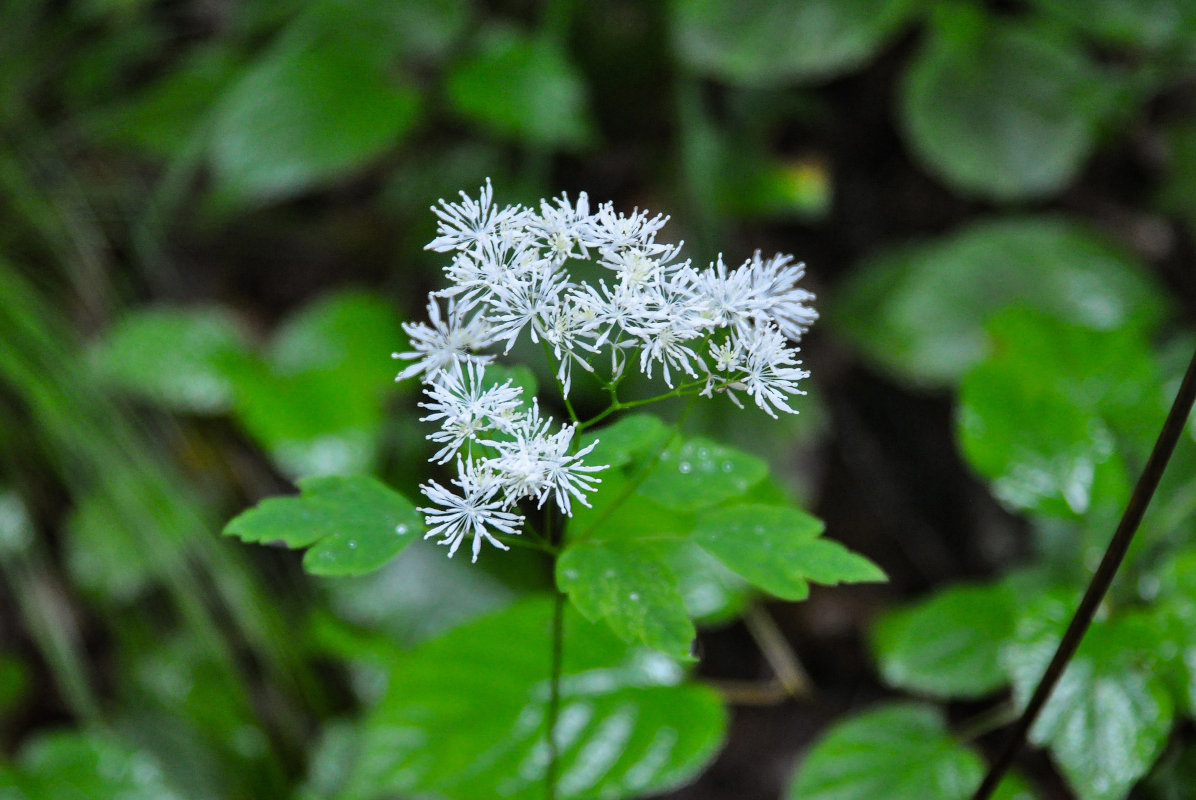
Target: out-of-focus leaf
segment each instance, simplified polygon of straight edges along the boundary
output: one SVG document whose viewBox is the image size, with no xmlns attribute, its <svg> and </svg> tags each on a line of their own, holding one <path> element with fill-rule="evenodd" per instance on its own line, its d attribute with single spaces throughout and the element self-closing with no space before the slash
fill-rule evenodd
<svg viewBox="0 0 1196 800">
<path fill-rule="evenodd" d="M 787 796 L 794 800 L 964 800 L 979 786 L 985 768 L 981 757 L 952 738 L 939 711 L 929 706 L 900 704 L 883 706 L 835 725 L 804 757 Z M 993 797 L 1003 800 L 1031 800 L 1034 796 L 1020 778 L 1013 774 L 1003 780 Z"/>
<path fill-rule="evenodd" d="M 450 72 L 446 89 L 449 101 L 458 113 L 498 135 L 541 145 L 574 148 L 584 145 L 593 137 L 583 81 L 561 48 L 548 39 L 532 36 L 512 28 L 494 26 L 484 31 L 477 50 Z"/>
<path fill-rule="evenodd" d="M 181 800 L 182 796 L 167 783 L 160 766 L 150 753 L 130 748 L 110 735 L 61 731 L 42 735 L 28 743 L 16 760 L 26 792 L 31 798 L 53 798 L 57 800 L 91 800 L 98 797 L 120 798 L 130 800 Z"/>
<path fill-rule="evenodd" d="M 386 396 L 394 390 L 391 351 L 405 349 L 405 338 L 392 308 L 380 298 L 363 292 L 349 291 L 324 297 L 296 314 L 284 324 L 269 347 L 268 359 L 247 364 L 230 374 L 235 390 L 235 412 L 247 430 L 289 475 L 344 474 L 373 469 Z"/>
<path fill-rule="evenodd" d="M 640 643 L 663 651 L 676 658 L 688 659 L 696 631 L 689 617 L 675 577 L 664 558 L 652 546 L 633 542 L 607 541 L 590 541 L 567 547 L 556 563 L 556 577 L 558 585 L 586 617 L 593 621 L 604 620 L 619 637 L 629 643 Z"/>
<path fill-rule="evenodd" d="M 1016 611 L 1014 594 L 1005 584 L 980 586 L 956 586 L 937 593 L 926 601 L 886 613 L 873 630 L 872 640 L 882 676 L 890 685 L 938 698 L 981 697 L 1003 686 L 1007 679 L 999 661 L 1000 646 L 1012 635 Z"/>
<path fill-rule="evenodd" d="M 433 794 L 454 800 L 492 800 L 496 795 L 518 799 L 543 797 L 547 755 L 545 731 L 553 609 L 551 598 L 536 597 L 456 629 L 418 648 L 394 666 L 388 693 L 367 718 L 358 757 L 342 797 L 353 800 L 401 794 Z M 664 791 L 692 777 L 713 754 L 722 738 L 726 718 L 717 697 L 706 688 L 682 683 L 683 673 L 676 663 L 656 651 L 626 647 L 603 625 L 589 622 L 565 607 L 560 713 L 554 735 L 560 747 L 558 798 L 624 798 Z"/>
<path fill-rule="evenodd" d="M 406 498 L 368 476 L 324 476 L 299 480 L 300 496 L 268 498 L 230 521 L 223 532 L 249 542 L 280 542 L 293 549 L 310 547 L 303 560 L 305 570 L 316 575 L 360 575 L 382 566 L 410 543 L 423 528 L 423 518 Z"/>
<path fill-rule="evenodd" d="M 1063 322 L 1035 312 L 1013 309 L 994 318 L 989 326 L 994 343 L 994 355 L 967 374 L 960 390 L 959 433 L 964 454 L 975 469 L 992 481 L 996 495 L 1012 507 L 1065 517 L 1086 514 L 1095 499 L 1119 509 L 1129 490 L 1123 452 L 1144 458 L 1163 414 L 1157 392 L 1158 379 L 1150 349 L 1135 330 L 1097 331 Z M 1093 491 L 1096 486 L 1103 487 L 1099 499 Z"/>
<path fill-rule="evenodd" d="M 885 579 L 884 573 L 872 563 L 835 542 L 819 538 L 824 527 L 821 521 L 795 508 L 751 504 L 717 509 L 698 515 L 693 537 L 699 545 L 729 568 L 759 588 L 787 600 L 802 600 L 809 594 L 809 582 L 828 584 L 844 582 L 881 581 Z"/>
<path fill-rule="evenodd" d="M 178 156 L 194 137 L 202 133 L 201 126 L 217 97 L 238 74 L 240 59 L 227 48 L 215 46 L 199 49 L 189 54 L 168 72 L 113 111 L 107 112 L 94 124 L 100 137 L 105 141 L 133 145 L 158 158 L 169 159 Z"/>
<path fill-rule="evenodd" d="M 1164 747 L 1174 718 L 1174 704 L 1164 676 L 1159 671 L 1162 646 L 1167 636 L 1164 626 L 1145 614 L 1128 614 L 1112 620 L 1099 620 L 1089 629 L 1030 733 L 1031 741 L 1048 748 L 1080 800 L 1120 800 L 1152 766 Z M 1048 593 L 1024 608 L 1012 641 L 1003 649 L 1002 660 L 1013 684 L 1015 701 L 1024 706 L 1054 653 L 1078 600 L 1069 592 Z"/>
<path fill-rule="evenodd" d="M 931 170 L 961 192 L 1001 200 L 1042 197 L 1059 191 L 1072 180 L 1094 147 L 1098 122 L 1119 97 L 1116 82 L 1090 62 L 1080 48 L 1054 31 L 1037 30 L 1022 24 L 990 22 L 969 6 L 946 6 L 933 25 L 928 39 L 907 74 L 902 97 L 902 120 L 913 150 Z"/>
<path fill-rule="evenodd" d="M 1059 219 L 1037 217 L 982 222 L 943 240 L 886 254 L 862 268 L 843 290 L 837 306 L 828 317 L 839 322 L 863 352 L 898 375 L 923 384 L 940 385 L 956 382 L 986 352 L 985 322 L 996 312 L 1010 305 L 1034 308 L 1064 320 L 1099 330 L 1122 328 L 1150 332 L 1169 310 L 1165 293 L 1136 262 L 1081 225 Z"/>
<path fill-rule="evenodd" d="M 772 84 L 784 81 L 824 79 L 849 70 L 867 61 L 913 14 L 918 4 L 912 0 L 808 0 L 797 4 L 780 0 L 679 0 L 672 4 L 672 27 L 679 59 L 693 70 L 735 83 L 751 85 Z"/>
<path fill-rule="evenodd" d="M 246 341 L 235 320 L 218 307 L 169 309 L 162 308 L 137 311 L 121 320 L 93 349 L 93 357 L 102 378 L 120 389 L 165 407 L 181 411 L 204 414 L 221 413 L 230 408 L 234 390 L 228 374 L 249 358 Z"/>
<path fill-rule="evenodd" d="M 313 26 L 290 29 L 222 95 L 214 112 L 210 157 L 218 185 L 224 192 L 249 201 L 265 201 L 302 191 L 355 170 L 394 146 L 417 122 L 420 104 L 415 88 L 385 69 L 374 43 L 359 30 L 319 31 Z"/>
<path fill-rule="evenodd" d="M 1047 14 L 1093 37 L 1109 44 L 1155 51 L 1181 46 L 1190 46 L 1196 31 L 1196 4 L 1190 0 L 1034 0 L 1033 5 Z"/>
</svg>

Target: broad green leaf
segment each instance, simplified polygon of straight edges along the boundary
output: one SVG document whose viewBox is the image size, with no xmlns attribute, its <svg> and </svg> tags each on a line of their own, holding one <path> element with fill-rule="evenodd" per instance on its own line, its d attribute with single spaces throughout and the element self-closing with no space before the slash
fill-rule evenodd
<svg viewBox="0 0 1196 800">
<path fill-rule="evenodd" d="M 792 507 L 746 504 L 713 510 L 698 515 L 693 536 L 699 545 L 729 568 L 759 588 L 787 600 L 802 600 L 809 594 L 809 581 L 826 584 L 884 580 L 884 573 L 872 563 L 831 541 L 818 538 L 823 530 L 823 522 Z"/>
<path fill-rule="evenodd" d="M 659 462 L 637 490 L 652 500 L 665 506 L 688 511 L 714 506 L 744 494 L 768 476 L 768 465 L 757 457 L 697 436 L 680 444 L 674 443 L 661 453 Z"/>
<path fill-rule="evenodd" d="M 969 464 L 992 482 L 997 497 L 1014 508 L 1065 517 L 1086 514 L 1095 501 L 1107 505 L 1115 516 L 1129 490 L 1123 453 L 1143 459 L 1153 440 L 1153 426 L 1161 423 L 1163 413 L 1157 393 L 1158 379 L 1149 347 L 1134 330 L 1095 331 L 1021 309 L 1012 309 L 989 322 L 994 354 L 966 375 L 961 388 L 958 432 Z"/>
<path fill-rule="evenodd" d="M 903 124 L 913 150 L 933 172 L 963 193 L 1001 200 L 1043 197 L 1057 192 L 1070 183 L 1094 147 L 1098 123 L 1118 98 L 1115 82 L 1090 62 L 1078 45 L 1053 31 L 1039 30 L 1023 24 L 989 21 L 971 7 L 946 6 L 906 76 L 901 106 Z"/>
<path fill-rule="evenodd" d="M 158 763 L 150 753 L 131 748 L 113 736 L 97 732 L 90 734 L 64 730 L 41 735 L 27 744 L 18 756 L 17 764 L 22 786 L 30 798 L 53 798 L 57 800 L 91 800 L 98 797 L 121 798 L 125 800 L 176 800 L 182 797 L 166 780 Z"/>
<path fill-rule="evenodd" d="M 219 93 L 238 75 L 239 59 L 232 49 L 221 43 L 201 47 L 188 54 L 173 68 L 111 112 L 103 114 L 97 126 L 99 136 L 106 141 L 135 146 L 158 158 L 167 159 L 178 157 L 202 131 L 202 122 Z"/>
<path fill-rule="evenodd" d="M 322 32 L 313 26 L 291 28 L 222 95 L 215 110 L 212 126 L 210 156 L 218 187 L 234 197 L 252 201 L 267 201 L 299 192 L 359 168 L 395 145 L 416 124 L 420 105 L 417 91 L 381 64 L 375 46 L 359 32 L 333 28 Z"/>
<path fill-rule="evenodd" d="M 986 768 L 981 757 L 950 736 L 940 712 L 932 707 L 912 704 L 895 704 L 880 707 L 836 725 L 807 753 L 800 765 L 786 797 L 796 800 L 966 800 L 978 786 Z M 1015 774 L 1003 780 L 993 797 L 1003 800 L 1031 800 L 1034 796 Z"/>
<path fill-rule="evenodd" d="M 824 79 L 850 70 L 866 62 L 912 15 L 918 4 L 912 0 L 811 0 L 798 3 L 774 0 L 679 0 L 672 3 L 672 26 L 678 58 L 689 68 L 733 83 L 751 85 L 774 84 L 787 81 Z"/>
<path fill-rule="evenodd" d="M 590 540 L 564 549 L 556 564 L 556 579 L 560 590 L 566 592 L 576 607 L 591 621 L 604 620 L 620 638 L 629 643 L 640 643 L 663 651 L 679 659 L 688 659 L 696 633 L 678 588 L 678 582 L 664 558 L 652 546 L 631 542 Z"/>
<path fill-rule="evenodd" d="M 660 505 L 637 493 L 627 493 L 628 480 L 616 472 L 604 473 L 602 488 L 592 498 L 593 508 L 576 507 L 566 532 L 566 542 L 597 541 L 651 544 L 662 556 L 677 579 L 679 589 L 690 617 L 706 621 L 715 621 L 733 618 L 746 604 L 752 593 L 748 584 L 693 542 L 690 537 L 694 522 L 692 515 Z"/>
<path fill-rule="evenodd" d="M 614 469 L 600 473 L 603 481 L 598 490 L 589 497 L 591 504 L 589 508 L 575 504 L 572 517 L 567 524 L 565 542 L 570 543 L 592 540 L 651 541 L 656 542 L 685 539 L 693 528 L 693 516 L 682 509 L 664 505 L 642 494 L 634 492 L 630 480 Z"/>
<path fill-rule="evenodd" d="M 1102 331 L 1123 327 L 1149 333 L 1169 311 L 1165 293 L 1134 260 L 1110 246 L 1089 229 L 1072 222 L 1046 217 L 1026 217 L 979 223 L 945 239 L 886 254 L 862 268 L 846 287 L 831 318 L 838 320 L 862 352 L 898 375 L 928 385 L 950 385 L 986 354 L 985 322 L 996 312 L 1011 305 L 1036 309 L 1063 320 Z"/>
<path fill-rule="evenodd" d="M 394 665 L 387 694 L 366 719 L 358 757 L 342 796 L 345 800 L 429 794 L 454 800 L 543 798 L 547 751 L 545 732 L 549 682 L 553 604 L 550 598 L 534 597 L 495 614 L 460 627 L 420 647 Z M 565 606 L 561 702 L 555 737 L 560 746 L 558 798 L 623 798 L 662 792 L 693 777 L 717 750 L 727 720 L 717 697 L 709 689 L 684 683 L 680 666 L 658 652 L 625 646 L 602 624 L 590 623 Z"/>
<path fill-rule="evenodd" d="M 449 101 L 455 111 L 498 135 L 540 145 L 573 148 L 586 144 L 592 137 L 584 83 L 564 51 L 548 38 L 532 36 L 510 27 L 491 26 L 483 32 L 478 49 L 449 73 L 446 89 Z"/>
<path fill-rule="evenodd" d="M 249 542 L 280 542 L 293 549 L 310 547 L 303 560 L 305 570 L 316 575 L 358 575 L 377 569 L 408 545 L 423 528 L 423 518 L 406 498 L 368 476 L 321 476 L 298 481 L 301 492 L 299 496 L 269 498 L 230 521 L 223 532 Z"/>
<path fill-rule="evenodd" d="M 479 566 L 459 558 L 447 559 L 443 548 L 413 547 L 404 551 L 402 558 L 393 559 L 376 571 L 358 577 L 329 579 L 322 586 L 328 597 L 328 605 L 344 620 L 385 636 L 391 641 L 409 647 L 431 638 L 484 613 L 491 612 L 513 602 L 516 592 Z"/>
<path fill-rule="evenodd" d="M 233 388 L 228 372 L 249 358 L 247 344 L 236 322 L 224 311 L 215 307 L 194 308 L 161 308 L 141 310 L 123 318 L 93 349 L 92 356 L 101 377 L 115 387 L 170 409 L 203 414 L 221 413 L 229 408 L 233 399 Z"/>
<path fill-rule="evenodd" d="M 1164 626 L 1143 614 L 1129 614 L 1110 620 L 1097 620 L 1089 629 L 1030 733 L 1030 741 L 1046 747 L 1081 800 L 1120 800 L 1151 767 L 1161 753 L 1169 735 L 1175 712 L 1165 676 L 1161 675 L 1161 647 L 1167 636 Z M 1012 681 L 1015 701 L 1024 706 L 1054 653 L 1077 602 L 1070 592 L 1047 593 L 1026 607 L 1011 642 L 1002 650 L 1002 661 Z"/>
<path fill-rule="evenodd" d="M 882 676 L 890 685 L 938 698 L 974 698 L 986 695 L 1005 685 L 1007 679 L 999 661 L 1000 646 L 1012 635 L 1016 617 L 1015 595 L 1005 584 L 956 586 L 939 592 L 925 601 L 886 613 L 872 631 L 872 640 Z"/>
<path fill-rule="evenodd" d="M 1099 40 L 1110 44 L 1153 51 L 1167 51 L 1177 46 L 1190 48 L 1196 32 L 1196 4 L 1190 0 L 1034 0 L 1033 5 L 1047 14 Z"/>
<path fill-rule="evenodd" d="M 670 434 L 670 428 L 655 415 L 640 413 L 626 416 L 607 426 L 585 433 L 579 437 L 579 450 L 594 441 L 598 442 L 587 461 L 597 464 L 606 464 L 613 468 L 623 466 L 662 447 Z"/>
</svg>

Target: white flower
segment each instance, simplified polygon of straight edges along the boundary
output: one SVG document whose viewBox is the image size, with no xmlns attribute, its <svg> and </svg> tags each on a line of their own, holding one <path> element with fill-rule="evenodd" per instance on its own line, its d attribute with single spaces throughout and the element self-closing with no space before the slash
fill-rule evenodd
<svg viewBox="0 0 1196 800">
<path fill-rule="evenodd" d="M 478 201 L 468 197 L 464 192 L 460 193 L 461 203 L 450 203 L 442 200 L 432 210 L 439 220 L 437 227 L 438 236 L 424 248 L 442 253 L 457 250 L 471 253 L 482 259 L 495 248 L 506 229 L 517 225 L 525 210 L 518 206 L 509 206 L 497 210 L 493 205 L 493 191 L 489 178 L 480 191 Z"/>
<path fill-rule="evenodd" d="M 568 516 L 575 501 L 587 506 L 606 466 L 584 463 L 594 444 L 576 450 L 577 421 L 559 428 L 542 415 L 536 398 L 526 407 L 511 382 L 484 388 L 485 365 L 494 360 L 493 350 L 511 351 L 525 330 L 531 342 L 543 345 L 568 407 L 574 365 L 594 374 L 617 405 L 620 382 L 633 364 L 650 379 L 658 369 L 669 388 L 683 375 L 694 379 L 673 393 L 726 394 L 742 408 L 737 392 L 746 394 L 766 413 L 795 412 L 790 403 L 808 374 L 801 366 L 794 344 L 817 317 L 810 292 L 797 287 L 805 267 L 783 253 L 764 260 L 758 251 L 737 268 L 729 269 L 721 257 L 700 271 L 681 258 L 682 245 L 657 241 L 668 218 L 637 209 L 625 215 L 606 202 L 592 210 L 586 193 L 540 201 L 538 208 L 496 207 L 489 179 L 475 199 L 462 193 L 459 202 L 440 201 L 434 209 L 438 233 L 427 249 L 452 255 L 444 270 L 448 285 L 430 297 L 427 322 L 404 324 L 412 349 L 394 356 L 411 361 L 397 379 L 420 376 L 425 384 L 424 420 L 438 427 L 426 437 L 440 446 L 430 461 L 444 465 L 456 458 L 458 495 L 432 481 L 421 488 L 434 505 L 424 509 L 430 533 L 454 551 L 470 536 L 475 560 L 484 540 L 505 549 L 497 534 L 519 534 L 524 520 L 515 509 L 520 502 L 553 503 Z M 600 277 L 589 283 L 575 276 L 576 261 L 588 261 Z"/>
<path fill-rule="evenodd" d="M 459 477 L 451 482 L 463 490 L 462 497 L 431 481 L 420 487 L 423 493 L 436 506 L 418 508 L 424 514 L 427 527 L 425 539 L 437 536 L 442 537 L 438 544 L 449 545 L 449 557 L 453 556 L 466 536 L 473 535 L 472 561 L 476 562 L 484 540 L 503 550 L 509 550 L 491 531 L 512 535 L 520 534 L 524 518 L 520 514 L 510 511 L 506 499 L 500 495 L 500 484 L 485 472 L 480 474 L 470 464 L 458 460 Z"/>
<path fill-rule="evenodd" d="M 493 360 L 493 356 L 473 352 L 490 346 L 492 341 L 487 320 L 480 313 L 467 320 L 463 320 L 461 310 L 451 298 L 448 302 L 447 318 L 442 318 L 438 302 L 433 297 L 427 307 L 431 325 L 423 323 L 405 323 L 401 326 L 411 340 L 412 351 L 391 354 L 393 358 L 415 361 L 397 375 L 396 382 L 421 374 L 428 380 L 434 379 L 438 373 L 460 367 L 465 362 L 484 364 Z"/>
<path fill-rule="evenodd" d="M 532 409 L 510 430 L 510 440 L 487 440 L 483 443 L 498 449 L 498 456 L 486 463 L 513 497 L 535 499 L 541 507 L 549 496 L 554 496 L 561 511 L 571 517 L 571 496 L 584 505 L 589 505 L 584 493 L 592 490 L 601 481 L 590 474 L 609 468 L 605 465 L 585 465 L 581 459 L 589 453 L 597 442 L 592 443 L 577 453 L 569 453 L 576 426 L 566 426 L 555 433 L 549 433 L 553 418 L 541 419 L 537 401 L 533 401 Z"/>
<path fill-rule="evenodd" d="M 431 402 L 419 404 L 432 413 L 422 418 L 421 422 L 439 422 L 440 430 L 427 435 L 427 439 L 445 445 L 428 460 L 440 464 L 447 463 L 462 446 L 476 439 L 478 434 L 490 430 L 507 428 L 515 410 L 519 408 L 521 389 L 512 386 L 510 379 L 505 384 L 484 388 L 484 366 L 470 361 L 463 370 L 459 367 L 441 373 L 424 389 Z"/>
<path fill-rule="evenodd" d="M 789 395 L 806 393 L 798 387 L 799 382 L 808 377 L 809 373 L 799 367 L 801 362 L 796 359 L 796 349 L 788 346 L 784 337 L 776 327 L 753 329 L 742 345 L 746 354 L 744 374 L 736 383 L 736 387 L 741 386 L 753 399 L 757 406 L 776 419 L 776 410 L 782 410 L 788 413 L 798 413 L 787 402 Z"/>
</svg>

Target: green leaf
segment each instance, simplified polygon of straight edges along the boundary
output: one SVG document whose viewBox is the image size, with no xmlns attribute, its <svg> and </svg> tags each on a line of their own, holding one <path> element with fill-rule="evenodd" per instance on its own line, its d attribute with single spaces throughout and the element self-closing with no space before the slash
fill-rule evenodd
<svg viewBox="0 0 1196 800">
<path fill-rule="evenodd" d="M 57 800 L 88 800 L 99 797 L 119 797 L 123 800 L 175 800 L 182 797 L 168 784 L 157 761 L 147 752 L 130 748 L 113 736 L 100 733 L 87 734 L 70 731 L 59 731 L 41 735 L 26 745 L 17 760 L 23 786 L 30 798 L 53 798 Z"/>
<path fill-rule="evenodd" d="M 880 707 L 834 726 L 805 756 L 786 796 L 795 800 L 966 800 L 979 785 L 985 770 L 984 762 L 978 755 L 949 736 L 942 715 L 933 707 L 911 704 L 894 704 Z M 1003 800 L 1030 800 L 1034 796 L 1017 776 L 1009 776 L 1002 781 L 993 797 Z"/>
<path fill-rule="evenodd" d="M 233 399 L 233 388 L 228 372 L 249 359 L 247 344 L 236 323 L 224 310 L 213 307 L 140 310 L 125 317 L 93 348 L 92 357 L 102 378 L 119 389 L 170 409 L 201 414 L 221 413 L 229 408 Z"/>
<path fill-rule="evenodd" d="M 874 564 L 833 542 L 818 538 L 823 530 L 823 522 L 797 509 L 779 506 L 747 504 L 712 510 L 698 516 L 694 532 L 695 541 L 718 560 L 757 587 L 786 600 L 802 600 L 808 596 L 810 581 L 826 584 L 884 580 L 885 576 Z"/>
<path fill-rule="evenodd" d="M 1032 742 L 1047 746 L 1080 800 L 1121 800 L 1155 762 L 1166 743 L 1174 717 L 1173 701 L 1161 671 L 1161 645 L 1167 637 L 1161 625 L 1142 614 L 1127 614 L 1111 620 L 1097 620 L 1088 631 L 1030 732 Z M 1013 684 L 1015 702 L 1024 707 L 1049 662 L 1078 601 L 1068 591 L 1046 594 L 1025 608 L 1012 641 L 1003 649 L 1002 660 Z"/>
<path fill-rule="evenodd" d="M 357 169 L 394 146 L 416 124 L 420 105 L 416 90 L 387 70 L 372 43 L 357 30 L 332 29 L 325 33 L 312 26 L 294 26 L 223 94 L 213 116 L 210 157 L 219 188 L 237 198 L 253 201 L 268 201 L 293 194 Z"/>
<path fill-rule="evenodd" d="M 929 37 L 907 73 L 901 104 L 902 118 L 912 149 L 932 171 L 962 193 L 1005 201 L 1048 196 L 1069 185 L 1094 147 L 1098 125 L 1105 113 L 1119 99 L 1114 82 L 1091 62 L 1077 44 L 1052 31 L 1038 30 L 1021 23 L 988 22 L 974 8 L 950 6 L 937 15 Z"/>
<path fill-rule="evenodd" d="M 679 659 L 688 659 L 696 632 L 689 618 L 675 577 L 662 557 L 650 546 L 633 542 L 593 541 L 570 546 L 563 551 L 556 564 L 556 579 L 560 590 L 566 592 L 580 611 L 591 621 L 604 620 L 619 637 L 629 643 L 640 643 L 663 651 Z"/>
<path fill-rule="evenodd" d="M 945 239 L 890 253 L 863 267 L 844 289 L 839 304 L 832 314 L 864 353 L 899 376 L 928 385 L 949 385 L 986 354 L 985 322 L 996 312 L 1011 305 L 1039 310 L 1054 317 L 1098 330 L 1129 328 L 1148 333 L 1168 314 L 1167 295 L 1136 261 L 1111 247 L 1088 228 L 1060 219 L 1029 217 L 979 223 Z"/>
<path fill-rule="evenodd" d="M 360 575 L 382 566 L 412 541 L 423 529 L 423 518 L 406 498 L 368 476 L 324 476 L 299 480 L 300 496 L 269 498 L 230 521 L 223 532 L 249 542 L 280 542 L 293 549 L 310 547 L 303 560 L 305 570 L 316 575 Z"/>
<path fill-rule="evenodd" d="M 1176 654 L 1168 660 L 1170 668 L 1164 672 L 1170 676 L 1176 689 L 1175 694 L 1182 699 L 1188 715 L 1196 714 L 1196 549 L 1188 547 L 1175 554 L 1163 564 L 1157 575 L 1158 584 L 1157 603 L 1153 614 L 1166 632 L 1166 640 L 1159 646 L 1162 652 Z"/>
<path fill-rule="evenodd" d="M 970 464 L 993 483 L 995 495 L 1011 507 L 1064 517 L 1087 514 L 1095 501 L 1107 506 L 1105 517 L 1116 515 L 1129 491 L 1123 454 L 1145 458 L 1163 414 L 1157 390 L 1159 382 L 1149 347 L 1135 330 L 1095 331 L 1021 309 L 1011 309 L 990 321 L 994 355 L 967 374 L 962 384 L 958 427 L 962 449 Z"/>
<path fill-rule="evenodd" d="M 403 348 L 406 340 L 391 305 L 375 295 L 358 291 L 346 291 L 322 297 L 287 319 L 268 348 L 268 360 L 250 363 L 230 374 L 235 390 L 235 409 L 238 419 L 289 476 L 366 472 L 373 467 L 377 445 L 385 419 L 384 402 L 394 389 L 392 351 Z"/>
<path fill-rule="evenodd" d="M 1046 14 L 1099 40 L 1114 45 L 1138 48 L 1150 51 L 1163 51 L 1178 47 L 1190 47 L 1196 32 L 1196 4 L 1190 0 L 1034 0 L 1033 5 Z"/>
<path fill-rule="evenodd" d="M 638 491 L 654 501 L 670 508 L 693 510 L 714 506 L 746 493 L 768 475 L 768 466 L 764 461 L 745 452 L 721 445 L 703 437 L 697 437 L 680 444 L 674 443 L 661 454 L 659 463 L 641 484 Z"/>
<path fill-rule="evenodd" d="M 551 598 L 536 597 L 461 627 L 416 649 L 394 666 L 387 695 L 365 720 L 363 739 L 343 797 L 347 800 L 430 793 L 451 800 L 491 800 L 498 796 L 520 800 L 543 797 L 546 768 L 545 722 L 548 699 L 553 608 Z M 561 745 L 558 798 L 624 798 L 662 792 L 691 778 L 710 759 L 722 739 L 726 718 L 717 696 L 707 688 L 682 683 L 683 674 L 677 664 L 658 652 L 623 645 L 604 625 L 589 622 L 565 606 L 561 702 L 555 738 Z"/>
<path fill-rule="evenodd" d="M 611 424 L 597 430 L 584 433 L 577 442 L 580 450 L 594 441 L 598 442 L 587 461 L 597 464 L 606 464 L 613 468 L 623 466 L 642 456 L 656 452 L 664 444 L 671 432 L 670 428 L 656 416 L 644 413 L 627 415 Z"/>
<path fill-rule="evenodd" d="M 872 642 L 883 678 L 892 686 L 938 698 L 980 698 L 1006 684 L 1006 676 L 998 661 L 1001 645 L 1012 635 L 1016 616 L 1015 596 L 1005 584 L 989 585 L 951 587 L 918 604 L 886 613 L 872 631 Z"/>
<path fill-rule="evenodd" d="M 774 84 L 794 80 L 821 80 L 854 69 L 868 60 L 913 14 L 918 4 L 910 0 L 807 0 L 797 4 L 780 0 L 680 0 L 672 3 L 672 25 L 678 58 L 691 69 L 734 83 L 750 85 Z"/>
<path fill-rule="evenodd" d="M 540 145 L 573 148 L 586 144 L 593 136 L 586 103 L 584 83 L 564 51 L 548 38 L 531 36 L 511 27 L 492 26 L 484 31 L 477 51 L 451 71 L 446 86 L 449 102 L 458 113 L 498 135 Z"/>
</svg>

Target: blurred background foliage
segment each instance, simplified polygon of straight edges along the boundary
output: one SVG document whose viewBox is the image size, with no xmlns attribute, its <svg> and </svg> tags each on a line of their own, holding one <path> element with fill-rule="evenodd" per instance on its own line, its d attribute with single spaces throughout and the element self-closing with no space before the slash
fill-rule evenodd
<svg viewBox="0 0 1196 800">
<path fill-rule="evenodd" d="M 290 552 L 220 540 L 218 530 L 239 509 L 304 477 L 369 471 L 411 495 L 428 456 L 411 387 L 391 384 L 402 319 L 416 319 L 440 264 L 421 248 L 435 229 L 428 205 L 493 178 L 501 203 L 567 192 L 668 213 L 694 261 L 746 259 L 752 246 L 805 259 L 824 316 L 804 348 L 814 378 L 800 417 L 777 424 L 714 402 L 697 409 L 696 423 L 769 459 L 784 485 L 841 540 L 886 568 L 889 585 L 816 592 L 806 603 L 769 609 L 812 680 L 813 694 L 797 702 L 735 707 L 722 756 L 678 798 L 776 797 L 802 758 L 793 797 L 881 796 L 833 782 L 844 757 L 866 740 L 877 757 L 857 771 L 911 768 L 886 797 L 931 797 L 921 768 L 979 774 L 979 758 L 945 739 L 962 725 L 983 751 L 999 739 L 967 723 L 1008 685 L 1023 699 L 1071 599 L 1107 540 L 1196 337 L 1196 3 L 1191 0 L 545 0 L 266 0 L 8 0 L 0 5 L 0 797 L 332 798 L 340 793 L 356 715 L 380 700 L 395 655 L 548 582 L 542 563 L 514 552 L 473 567 L 417 545 L 381 571 L 357 579 L 313 580 Z M 1052 754 L 1023 763 L 1039 797 L 1121 798 L 1143 775 L 1142 797 L 1189 798 L 1196 772 L 1191 667 L 1196 444 L 1186 439 L 1070 697 L 1121 697 L 1130 712 L 1078 705 L 1057 709 L 1036 737 Z M 767 681 L 771 668 L 738 615 L 750 601 L 741 585 L 717 575 L 708 579 L 701 673 L 710 680 Z M 944 704 L 882 706 L 818 739 L 828 724 L 898 690 Z M 1128 744 L 1112 771 L 1087 762 L 1102 736 Z M 892 609 L 947 584 L 922 605 Z"/>
</svg>

